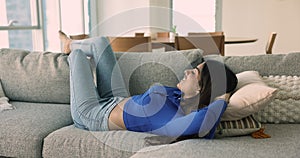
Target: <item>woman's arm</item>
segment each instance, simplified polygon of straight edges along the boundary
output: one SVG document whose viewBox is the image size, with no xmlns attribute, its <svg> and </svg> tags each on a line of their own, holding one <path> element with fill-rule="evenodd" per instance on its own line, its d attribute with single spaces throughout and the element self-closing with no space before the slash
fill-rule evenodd
<svg viewBox="0 0 300 158">
<path fill-rule="evenodd" d="M 214 136 L 215 128 L 219 122 L 221 117 L 225 110 L 227 106 L 227 103 L 223 100 L 217 100 L 212 103 L 208 106 L 204 108 L 197 111 L 195 111 L 189 114 L 175 119 L 169 122 L 164 126 L 158 129 L 151 131 L 151 133 L 155 134 L 168 136 L 173 137 L 184 136 L 198 134 L 199 137 L 204 137 L 209 134 L 211 139 Z"/>
</svg>

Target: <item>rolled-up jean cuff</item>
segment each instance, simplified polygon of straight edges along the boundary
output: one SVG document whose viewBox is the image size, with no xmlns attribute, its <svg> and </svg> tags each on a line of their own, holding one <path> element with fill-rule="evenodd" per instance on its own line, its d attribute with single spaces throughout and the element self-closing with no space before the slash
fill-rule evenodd
<svg viewBox="0 0 300 158">
<path fill-rule="evenodd" d="M 108 127 L 109 123 L 109 118 L 110 114 L 115 107 L 125 98 L 123 97 L 114 97 L 115 101 L 115 104 L 114 102 L 113 106 L 108 107 L 108 108 L 104 115 L 103 122 L 101 125 L 100 129 L 103 131 L 109 131 L 109 125 Z"/>
</svg>

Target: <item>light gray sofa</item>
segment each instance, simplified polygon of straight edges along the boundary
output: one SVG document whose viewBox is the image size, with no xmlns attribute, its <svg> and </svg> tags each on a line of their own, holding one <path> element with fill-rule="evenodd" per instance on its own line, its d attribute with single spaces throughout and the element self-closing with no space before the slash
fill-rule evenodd
<svg viewBox="0 0 300 158">
<path fill-rule="evenodd" d="M 193 139 L 182 141 L 176 143 L 151 146 L 145 142 L 145 137 L 154 136 L 150 134 L 125 131 L 90 132 L 75 128 L 72 124 L 69 101 L 70 97 L 69 90 L 69 73 L 67 55 L 59 53 L 43 52 L 32 52 L 14 49 L 0 49 L 0 79 L 3 90 L 15 109 L 0 112 L 0 155 L 8 157 L 43 157 L 47 158 L 54 157 L 128 157 L 216 157 L 262 157 L 266 158 L 281 157 L 300 157 L 300 98 L 293 93 L 300 93 L 300 83 L 296 81 L 291 86 L 296 87 L 292 92 L 292 98 L 285 90 L 287 98 L 285 98 L 289 106 L 285 106 L 285 100 L 277 100 L 275 108 L 271 107 L 274 103 L 262 111 L 261 115 L 267 115 L 263 118 L 258 118 L 265 126 L 267 134 L 272 136 L 268 139 L 254 139 L 250 136 L 226 137 L 211 140 L 201 139 Z M 201 50 L 182 51 L 159 53 L 116 53 L 124 78 L 129 90 L 132 95 L 141 93 L 154 83 L 158 83 L 169 86 L 174 86 L 183 75 L 183 70 L 190 67 L 203 61 Z M 248 70 L 255 70 L 264 76 L 277 75 L 300 76 L 300 53 L 251 56 L 239 57 L 235 56 L 229 57 L 211 56 L 224 60 L 227 65 L 236 73 Z"/>
</svg>

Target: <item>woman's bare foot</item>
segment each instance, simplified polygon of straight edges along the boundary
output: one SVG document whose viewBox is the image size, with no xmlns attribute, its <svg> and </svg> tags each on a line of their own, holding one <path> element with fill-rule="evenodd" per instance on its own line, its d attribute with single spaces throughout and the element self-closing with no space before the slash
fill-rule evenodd
<svg viewBox="0 0 300 158">
<path fill-rule="evenodd" d="M 61 41 L 63 44 L 63 52 L 66 54 L 70 54 L 71 52 L 70 45 L 72 40 L 63 32 L 60 30 L 57 32 L 59 33 L 59 37 Z"/>
</svg>

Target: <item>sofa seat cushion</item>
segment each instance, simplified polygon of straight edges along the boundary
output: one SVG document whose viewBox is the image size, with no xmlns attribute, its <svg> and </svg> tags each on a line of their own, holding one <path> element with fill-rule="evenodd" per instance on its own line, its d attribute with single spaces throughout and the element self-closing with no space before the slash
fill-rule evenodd
<svg viewBox="0 0 300 158">
<path fill-rule="evenodd" d="M 10 157 L 41 157 L 42 150 L 43 140 L 48 134 L 64 126 L 69 125 L 72 123 L 70 112 L 70 107 L 66 104 L 50 104 L 40 103 L 18 102 L 9 102 L 17 108 L 15 109 L 1 112 L 0 117 L 0 155 Z"/>
<path fill-rule="evenodd" d="M 203 157 L 226 158 L 230 158 L 234 157 L 241 158 L 250 158 L 261 157 L 265 158 L 284 157 L 286 158 L 299 157 L 300 153 L 299 146 L 300 148 L 300 137 L 299 133 L 300 129 L 300 124 L 265 124 L 266 129 L 265 132 L 271 136 L 271 138 L 265 139 L 255 139 L 250 136 L 230 137 L 226 137 L 218 139 L 209 140 L 203 139 L 194 139 L 182 141 L 174 144 L 161 145 L 157 146 L 153 146 L 145 148 L 137 152 L 132 158 L 141 158 L 158 157 L 163 158 L 167 157 L 178 158 L 184 157 L 195 158 Z"/>
<path fill-rule="evenodd" d="M 72 125 L 70 126 L 64 127 L 52 133 L 44 139 L 43 158 L 53 158 L 62 157 L 66 158 L 83 157 L 87 157 L 91 158 L 98 157 L 129 157 L 142 148 L 146 147 L 146 142 L 145 144 L 144 138 L 148 136 L 154 136 L 146 133 L 141 133 L 126 131 L 94 131 L 94 132 L 78 129 Z"/>
</svg>

